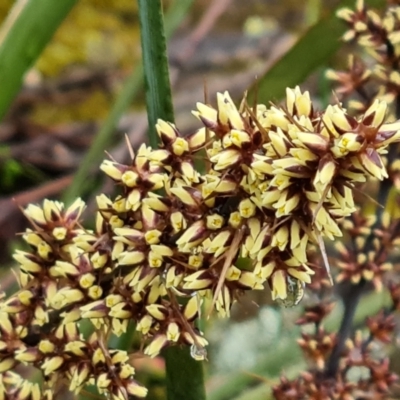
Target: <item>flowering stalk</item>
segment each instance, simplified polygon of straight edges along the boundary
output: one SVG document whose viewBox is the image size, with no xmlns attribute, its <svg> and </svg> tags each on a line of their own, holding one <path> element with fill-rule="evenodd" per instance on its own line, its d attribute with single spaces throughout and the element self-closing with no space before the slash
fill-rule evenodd
<svg viewBox="0 0 400 400">
<path fill-rule="evenodd" d="M 400 119 L 400 92 L 393 84 L 393 79 L 399 75 L 398 58 L 396 47 L 396 40 L 398 21 L 398 11 L 388 10 L 382 18 L 372 11 L 367 9 L 363 1 L 358 1 L 355 12 L 349 9 L 342 9 L 338 13 L 348 24 L 350 28 L 344 36 L 345 40 L 356 39 L 361 46 L 366 48 L 371 53 L 380 55 L 376 57 L 377 63 L 376 69 L 367 69 L 360 60 L 350 59 L 350 73 L 329 71 L 328 76 L 340 82 L 346 82 L 347 88 L 344 84 L 339 90 L 345 97 L 350 96 L 356 89 L 364 98 L 368 96 L 367 82 L 374 79 L 374 72 L 380 81 L 380 98 L 385 97 L 389 102 L 393 103 L 396 117 Z M 359 301 L 367 283 L 366 279 L 361 279 L 357 285 L 352 285 L 350 281 L 342 284 L 348 288 L 343 288 L 344 315 L 338 335 L 338 340 L 331 354 L 326 371 L 327 375 L 333 377 L 337 372 L 340 356 L 351 331 L 353 318 Z M 393 183 L 391 178 L 380 183 L 377 201 L 379 205 L 386 205 Z M 398 152 L 397 146 L 392 146 L 389 151 L 388 158 L 388 166 L 393 165 Z M 363 252 L 367 253 L 372 250 L 374 237 L 373 230 L 364 244 Z M 379 228 L 382 224 L 383 208 L 378 207 L 376 214 L 375 228 Z M 354 102 L 355 107 L 363 107 L 361 102 Z"/>
<path fill-rule="evenodd" d="M 395 319 L 394 312 L 398 310 L 399 301 L 398 264 L 395 260 L 400 240 L 400 221 L 390 202 L 399 203 L 398 190 L 394 197 L 392 188 L 399 189 L 397 157 L 398 146 L 391 146 L 386 157 L 389 178 L 378 185 L 376 215 L 365 215 L 359 210 L 341 223 L 346 240 L 335 243 L 337 256 L 334 264 L 337 268 L 336 279 L 345 308 L 341 325 L 338 333 L 328 333 L 323 326 L 324 320 L 333 307 L 328 291 L 316 280 L 310 285 L 318 299 L 318 304 L 306 308 L 299 324 L 314 324 L 314 334 L 303 334 L 299 343 L 309 363 L 309 370 L 291 382 L 283 376 L 280 384 L 274 388 L 275 399 L 301 398 L 316 399 L 344 398 L 349 399 L 367 396 L 376 399 L 386 399 L 392 394 L 399 377 L 391 371 L 388 357 L 382 355 L 383 346 L 394 342 Z M 358 1 L 355 10 L 341 9 L 337 14 L 347 22 L 349 29 L 344 36 L 344 40 L 355 40 L 371 58 L 367 61 L 351 56 L 348 71 L 328 71 L 328 76 L 339 83 L 338 94 L 354 113 L 363 113 L 371 103 L 384 99 L 388 101 L 392 114 L 399 118 L 399 63 L 400 59 L 399 46 L 400 10 L 398 2 L 388 2 L 388 7 L 381 15 L 365 6 L 363 1 Z M 360 331 L 353 333 L 353 321 L 356 309 L 364 292 L 373 289 L 378 291 L 386 289 L 391 299 L 391 306 L 366 319 L 364 333 Z M 356 380 L 350 378 L 352 371 L 361 367 L 368 373 Z"/>
<path fill-rule="evenodd" d="M 139 0 L 139 15 L 140 19 L 144 74 L 146 85 L 146 98 L 149 127 L 149 142 L 156 148 L 159 139 L 156 128 L 159 118 L 174 122 L 172 98 L 169 77 L 169 73 L 161 1 L 157 0 L 150 2 L 146 0 Z M 167 399 L 172 400 L 205 400 L 205 391 L 203 366 L 193 358 L 188 350 L 177 347 L 164 348 L 163 355 L 165 362 Z M 179 308 L 179 303 L 174 305 Z"/>
<path fill-rule="evenodd" d="M 359 118 L 351 117 L 338 104 L 322 112 L 316 111 L 307 93 L 297 89 L 287 91 L 286 105 L 282 107 L 260 105 L 252 108 L 244 101 L 237 109 L 227 93 L 217 94 L 217 107 L 199 103 L 194 114 L 204 126 L 184 138 L 172 123 L 159 120 L 156 127 L 161 143 L 158 150 L 141 145 L 127 166 L 107 159 L 100 168 L 121 188 L 117 197 L 97 196 L 96 230 L 86 230 L 79 221 L 85 204 L 79 199 L 66 209 L 61 203 L 46 200 L 42 207 L 31 205 L 24 211 L 32 225 L 23 238 L 32 247 L 30 252 L 17 251 L 15 258 L 20 263 L 19 282 L 22 290 L 2 302 L 0 324 L 2 346 L 0 372 L 4 374 L 20 363 L 35 365 L 47 378 L 44 393 L 55 392 L 62 377 L 70 379 L 70 391 L 79 392 L 86 384 L 95 383 L 101 391 L 123 400 L 127 395 L 144 396 L 147 391 L 135 381 L 129 355 L 121 350 L 107 349 L 108 334 L 123 334 L 132 320 L 143 337 L 144 354 L 155 358 L 163 348 L 171 345 L 190 346 L 192 358 L 205 359 L 207 342 L 196 326 L 202 301 L 214 301 L 214 307 L 220 316 L 229 316 L 232 304 L 247 290 L 262 290 L 268 282 L 273 299 L 289 307 L 301 301 L 305 284 L 311 283 L 313 275 L 318 272 L 317 282 L 324 277 L 308 254 L 320 235 L 332 239 L 343 234 L 338 222 L 355 211 L 351 188 L 371 175 L 382 180 L 387 174 L 382 157 L 387 146 L 400 138 L 400 123 L 384 124 L 386 105 L 378 100 Z M 211 165 L 203 175 L 194 169 L 194 159 L 204 147 Z M 81 319 L 89 319 L 97 329 L 87 341 L 79 335 L 78 324 Z M 6 393 L 17 390 L 21 384 L 3 375 Z M 239 268 L 238 257 L 250 260 L 246 269 Z"/>
<path fill-rule="evenodd" d="M 354 187 L 370 179 L 383 180 L 389 177 L 386 154 L 389 145 L 400 141 L 400 122 L 387 122 L 388 105 L 377 98 L 357 116 L 353 116 L 339 103 L 318 112 L 308 94 L 297 88 L 287 89 L 285 105 L 249 105 L 245 97 L 237 107 L 227 92 L 217 94 L 216 105 L 198 103 L 194 115 L 203 126 L 185 137 L 171 121 L 160 119 L 154 122 L 160 144 L 156 149 L 143 144 L 135 151 L 130 148 L 131 160 L 127 165 L 105 159 L 100 169 L 115 182 L 119 194 L 112 196 L 98 195 L 94 229 L 86 229 L 80 220 L 85 203 L 79 198 L 68 207 L 59 202 L 46 200 L 42 205 L 29 205 L 24 211 L 32 226 L 22 236 L 31 250 L 17 251 L 14 257 L 21 267 L 17 273 L 20 291 L 0 301 L 0 394 L 18 399 L 54 398 L 66 381 L 70 391 L 77 394 L 87 385 L 95 385 L 101 393 L 115 400 L 146 396 L 148 390 L 135 380 L 134 359 L 142 356 L 157 357 L 163 349 L 178 348 L 167 361 L 170 398 L 204 398 L 200 360 L 206 359 L 207 341 L 197 325 L 203 303 L 207 303 L 222 317 L 228 317 L 232 306 L 246 291 L 270 289 L 273 300 L 287 307 L 297 305 L 302 299 L 306 285 L 322 293 L 330 278 L 316 259 L 314 248 L 345 233 L 351 235 L 351 249 L 336 241 L 339 256 L 337 282 L 348 280 L 356 285 L 367 279 L 378 288 L 382 286 L 382 277 L 392 265 L 384 261 L 398 242 L 396 233 L 400 224 L 383 214 L 381 227 L 376 227 L 372 221 L 356 212 L 353 196 Z M 323 302 L 315 308 L 306 310 L 305 321 L 314 322 L 315 332 L 303 334 L 299 344 L 317 368 L 296 383 L 296 388 L 307 397 L 315 387 L 332 392 L 346 393 L 353 389 L 345 385 L 333 388 L 323 379 L 313 386 L 313 379 L 323 377 L 328 358 L 337 343 L 337 337 L 325 330 L 321 322 L 332 307 Z M 383 313 L 369 322 L 370 338 L 353 337 L 345 349 L 354 350 L 339 378 L 343 378 L 357 360 L 354 355 L 362 352 L 372 375 L 377 376 L 373 382 L 378 393 L 385 393 L 394 380 L 385 360 L 370 360 L 368 350 L 372 340 L 386 341 L 393 327 L 390 317 Z M 141 337 L 141 344 L 129 355 L 126 350 L 108 347 L 110 334 L 122 335 L 131 322 Z M 21 364 L 38 368 L 45 379 L 42 386 L 32 384 L 13 371 Z M 85 339 L 78 329 L 82 320 L 91 321 L 94 333 Z M 282 385 L 274 390 L 278 399 L 294 388 L 284 379 Z M 169 85 L 165 73 L 148 94 L 160 97 L 159 86 Z M 202 174 L 194 168 L 195 161 L 206 153 L 207 168 Z M 150 121 L 158 115 L 172 117 L 168 110 L 155 106 Z M 392 286 L 393 308 L 399 308 L 398 286 Z M 179 387 L 181 365 L 187 365 L 185 386 Z M 365 244 L 373 232 L 373 251 L 363 254 Z M 237 259 L 247 259 L 245 268 Z"/>
</svg>

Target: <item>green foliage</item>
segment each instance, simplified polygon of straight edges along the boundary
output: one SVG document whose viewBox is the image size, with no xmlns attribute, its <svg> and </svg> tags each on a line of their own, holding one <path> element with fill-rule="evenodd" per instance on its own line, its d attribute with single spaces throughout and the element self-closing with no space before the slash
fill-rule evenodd
<svg viewBox="0 0 400 400">
<path fill-rule="evenodd" d="M 77 0 L 59 0 L 55 8 L 53 0 L 30 0 L 20 12 L 15 21 L 10 28 L 0 47 L 0 85 L 1 89 L 0 104 L 0 120 L 2 119 L 15 96 L 18 92 L 21 86 L 24 75 L 37 59 L 49 41 L 60 24 L 75 4 Z"/>
<path fill-rule="evenodd" d="M 329 59 L 342 45 L 340 38 L 346 29 L 346 25 L 333 14 L 326 18 L 324 18 L 308 30 L 287 53 L 286 53 L 257 81 L 252 86 L 249 90 L 249 101 L 251 105 L 255 95 L 257 97 L 257 101 L 266 104 L 270 101 L 277 102 L 284 96 L 286 87 L 293 87 L 300 84 L 314 71 L 319 67 L 326 64 Z M 366 4 L 378 7 L 382 7 L 386 2 L 383 0 L 366 0 Z M 342 0 L 338 8 L 354 5 L 354 0 Z"/>
</svg>

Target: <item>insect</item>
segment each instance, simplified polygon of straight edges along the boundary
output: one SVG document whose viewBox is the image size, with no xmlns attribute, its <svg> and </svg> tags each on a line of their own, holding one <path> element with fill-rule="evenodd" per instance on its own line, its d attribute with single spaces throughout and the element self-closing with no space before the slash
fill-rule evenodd
<svg viewBox="0 0 400 400">
<path fill-rule="evenodd" d="M 287 297 L 284 299 L 276 299 L 277 303 L 287 308 L 296 306 L 303 298 L 304 294 L 305 283 L 294 277 L 286 274 Z"/>
</svg>

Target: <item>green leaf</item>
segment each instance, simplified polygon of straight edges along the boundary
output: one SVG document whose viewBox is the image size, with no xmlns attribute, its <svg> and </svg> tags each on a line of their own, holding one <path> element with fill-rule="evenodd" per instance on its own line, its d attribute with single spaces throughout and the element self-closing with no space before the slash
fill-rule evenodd
<svg viewBox="0 0 400 400">
<path fill-rule="evenodd" d="M 300 84 L 316 69 L 327 61 L 342 45 L 340 38 L 346 30 L 346 26 L 344 22 L 338 19 L 334 13 L 327 18 L 324 18 L 312 27 L 294 44 L 292 48 L 279 59 L 260 79 L 255 82 L 249 90 L 249 103 L 251 105 L 256 95 L 259 103 L 267 104 L 270 101 L 278 101 L 284 96 L 286 87 L 294 87 Z M 376 7 L 381 7 L 387 3 L 383 0 L 366 0 L 366 4 Z M 343 0 L 338 8 L 347 7 L 355 7 L 355 0 Z"/>
<path fill-rule="evenodd" d="M 149 126 L 149 142 L 153 148 L 157 147 L 158 137 L 155 126 L 158 118 L 172 122 L 174 117 L 171 90 L 169 80 L 168 65 L 166 49 L 166 43 L 164 31 L 161 0 L 155 0 L 151 1 L 145 0 L 138 0 L 139 6 L 139 14 L 140 24 L 143 65 L 145 72 L 145 86 L 147 110 Z"/>
<path fill-rule="evenodd" d="M 61 23 L 78 0 L 57 0 L 56 4 L 54 0 L 29 0 L 19 13 L 0 46 L 0 86 L 1 90 L 0 99 L 0 120 L 3 118 L 14 98 L 20 89 L 24 75 L 33 65 Z M 13 9 L 16 13 L 16 7 L 20 6 L 21 2 L 17 2 Z"/>
<path fill-rule="evenodd" d="M 206 400 L 202 362 L 194 360 L 190 355 L 189 347 L 183 348 L 176 346 L 174 347 L 167 348 L 162 352 L 165 359 L 166 367 L 167 399 L 170 400 Z"/>
</svg>

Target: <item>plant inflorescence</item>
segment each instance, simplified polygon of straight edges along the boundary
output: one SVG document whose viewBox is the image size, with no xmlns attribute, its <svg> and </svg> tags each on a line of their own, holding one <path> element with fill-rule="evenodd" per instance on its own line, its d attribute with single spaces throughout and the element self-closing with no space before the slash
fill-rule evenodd
<svg viewBox="0 0 400 400">
<path fill-rule="evenodd" d="M 391 105 L 398 95 L 393 88 L 398 61 L 396 28 L 400 25 L 398 8 L 390 8 L 382 19 L 359 3 L 356 12 L 342 10 L 341 14 L 352 26 L 345 39 L 357 38 L 386 70 L 373 71 L 381 83 L 378 92 L 372 93 L 363 86 L 374 74 L 353 61 L 349 72 L 330 72 L 330 76 L 341 82 L 344 94 L 356 93 L 365 97 L 361 107 L 349 106 L 351 113 L 339 102 L 320 111 L 313 104 L 308 93 L 296 88 L 287 90 L 284 106 L 249 105 L 245 98 L 237 108 L 227 92 L 217 94 L 216 106 L 200 103 L 193 113 L 204 126 L 185 137 L 174 124 L 160 120 L 156 126 L 160 141 L 159 148 L 153 149 L 144 144 L 135 152 L 131 148 L 131 162 L 127 165 L 108 159 L 101 164 L 101 170 L 116 183 L 117 196 L 98 195 L 94 229 L 86 229 L 80 218 L 86 205 L 79 199 L 67 207 L 58 201 L 45 200 L 42 205 L 30 205 L 23 211 L 32 226 L 22 237 L 31 250 L 16 252 L 14 257 L 20 266 L 17 274 L 20 290 L 0 301 L 0 398 L 31 399 L 54 398 L 65 384 L 74 394 L 91 384 L 114 400 L 146 396 L 147 389 L 136 381 L 132 360 L 136 355 L 157 356 L 164 347 L 172 345 L 190 346 L 192 357 L 205 359 L 207 342 L 197 324 L 203 302 L 223 317 L 229 316 L 232 305 L 245 291 L 270 289 L 272 298 L 285 306 L 298 305 L 307 285 L 318 294 L 318 304 L 306 308 L 299 324 L 312 323 L 316 330 L 302 335 L 299 343 L 313 367 L 294 382 L 284 378 L 273 390 L 277 399 L 350 399 L 364 390 L 373 390 L 383 397 L 396 378 L 390 371 L 387 359 L 378 360 L 370 356 L 370 348 L 375 341 L 387 343 L 394 328 L 392 311 L 398 308 L 400 295 L 397 282 L 390 286 L 394 306 L 367 320 L 369 335 L 356 334 L 349 338 L 349 320 L 337 334 L 326 331 L 322 323 L 333 307 L 324 294 L 332 279 L 323 239 L 336 240 L 344 234 L 349 245 L 336 241 L 338 253 L 336 280 L 362 289 L 368 281 L 379 289 L 392 265 L 388 260 L 391 249 L 398 244 L 398 221 L 390 221 L 388 214 L 379 212 L 376 219 L 363 215 L 354 204 L 354 188 L 368 180 L 388 182 L 390 188 L 395 178 L 393 143 L 400 141 L 400 122 L 395 122 Z M 132 324 L 141 337 L 140 343 L 130 352 L 109 347 L 109 336 L 124 334 Z M 31 383 L 16 371 L 21 364 L 36 367 L 43 377 L 41 384 Z M 348 381 L 348 372 L 355 366 L 366 366 L 370 377 L 353 384 Z M 81 329 L 83 321 L 90 321 L 91 333 L 84 336 Z M 362 291 L 356 290 L 349 307 L 358 301 Z M 381 90 L 385 91 L 389 105 L 381 99 Z M 203 173 L 196 166 L 199 161 L 206 165 Z"/>
</svg>

